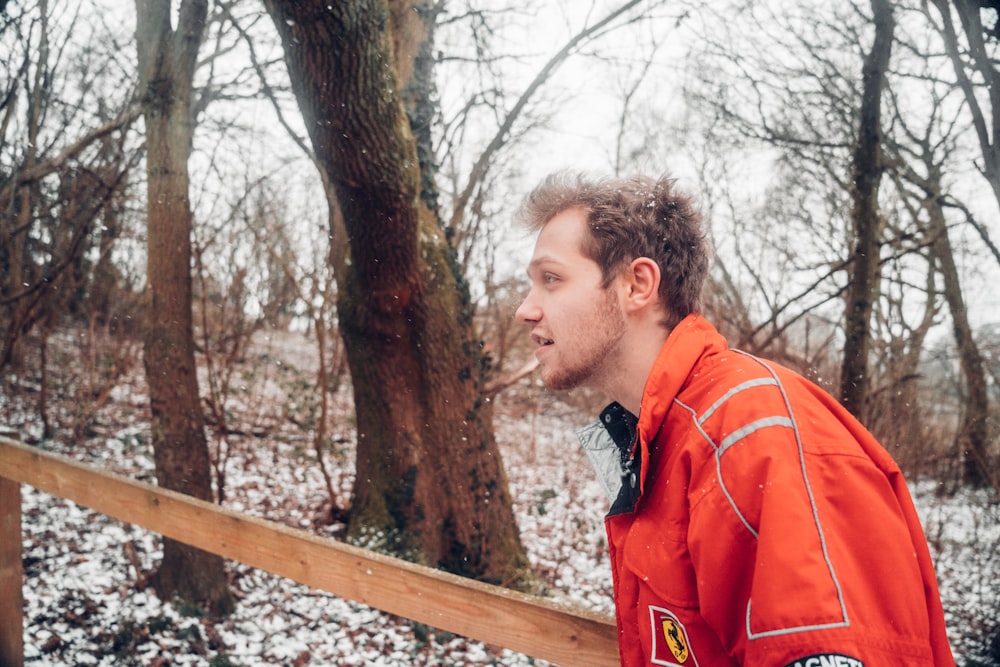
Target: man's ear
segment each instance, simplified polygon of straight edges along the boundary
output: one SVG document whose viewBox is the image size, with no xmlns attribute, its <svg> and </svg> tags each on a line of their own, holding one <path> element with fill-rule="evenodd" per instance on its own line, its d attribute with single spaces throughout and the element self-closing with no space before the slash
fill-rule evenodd
<svg viewBox="0 0 1000 667">
<path fill-rule="evenodd" d="M 641 257 L 632 261 L 623 274 L 628 291 L 626 297 L 625 307 L 628 312 L 635 312 L 655 304 L 659 302 L 659 288 L 661 277 L 660 269 L 657 263 L 648 257 Z"/>
</svg>

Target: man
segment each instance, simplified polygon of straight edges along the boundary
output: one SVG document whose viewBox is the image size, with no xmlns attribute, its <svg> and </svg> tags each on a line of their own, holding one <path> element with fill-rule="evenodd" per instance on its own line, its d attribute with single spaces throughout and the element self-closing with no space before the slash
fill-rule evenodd
<svg viewBox="0 0 1000 667">
<path fill-rule="evenodd" d="M 701 290 L 708 270 L 708 251 L 699 215 L 688 198 L 674 191 L 671 181 L 642 178 L 594 181 L 563 176 L 546 179 L 527 199 L 521 214 L 538 236 L 528 270 L 532 288 L 515 315 L 530 326 L 543 381 L 550 388 L 594 387 L 613 400 L 596 423 L 581 431 L 581 440 L 612 501 L 606 524 L 613 575 L 622 665 L 749 665 L 821 667 L 953 665 L 932 563 L 921 526 L 898 467 L 867 431 L 831 397 L 805 379 L 777 365 L 728 348 L 724 339 L 699 315 Z"/>
</svg>

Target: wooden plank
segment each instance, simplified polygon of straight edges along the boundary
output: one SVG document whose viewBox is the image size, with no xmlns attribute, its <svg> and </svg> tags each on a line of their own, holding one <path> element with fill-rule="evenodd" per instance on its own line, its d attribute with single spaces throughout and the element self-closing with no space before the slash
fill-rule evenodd
<svg viewBox="0 0 1000 667">
<path fill-rule="evenodd" d="M 23 618 L 21 508 L 21 496 L 20 483 L 0 477 L 0 667 L 11 667 L 23 665 Z"/>
<path fill-rule="evenodd" d="M 67 499 L 100 512 L 222 556 L 370 606 L 464 636 L 511 649 L 555 663 L 583 667 L 618 663 L 617 632 L 612 618 L 568 608 L 552 601 L 489 585 L 372 552 L 233 511 L 191 497 L 79 464 L 65 457 L 48 453 L 0 437 L 0 475 Z"/>
</svg>

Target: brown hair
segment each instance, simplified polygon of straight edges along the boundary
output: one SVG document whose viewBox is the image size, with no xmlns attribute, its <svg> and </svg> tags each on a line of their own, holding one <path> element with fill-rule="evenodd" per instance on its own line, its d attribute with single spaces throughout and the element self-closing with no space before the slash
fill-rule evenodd
<svg viewBox="0 0 1000 667">
<path fill-rule="evenodd" d="M 702 227 L 702 218 L 690 197 L 675 190 L 673 179 L 639 176 L 624 178 L 590 180 L 582 175 L 558 173 L 548 177 L 529 194 L 521 208 L 519 217 L 524 224 L 537 232 L 552 218 L 567 209 L 580 208 L 586 211 L 590 233 L 581 250 L 601 267 L 606 288 L 624 267 L 638 257 L 648 257 L 657 263 L 661 271 L 659 294 L 667 315 L 667 326 L 672 328 L 688 314 L 702 312 L 701 291 L 708 272 L 709 248 Z"/>
</svg>

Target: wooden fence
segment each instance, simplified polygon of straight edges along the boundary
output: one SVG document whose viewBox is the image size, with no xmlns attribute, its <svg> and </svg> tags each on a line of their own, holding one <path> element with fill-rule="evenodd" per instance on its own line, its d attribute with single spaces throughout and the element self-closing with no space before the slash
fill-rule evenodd
<svg viewBox="0 0 1000 667">
<path fill-rule="evenodd" d="M 558 664 L 577 667 L 617 665 L 617 634 L 613 619 L 568 608 L 552 601 L 489 585 L 372 552 L 227 509 L 191 497 L 100 470 L 0 437 L 0 667 L 24 664 L 20 484 L 24 484 L 204 550 L 409 619 Z"/>
</svg>

